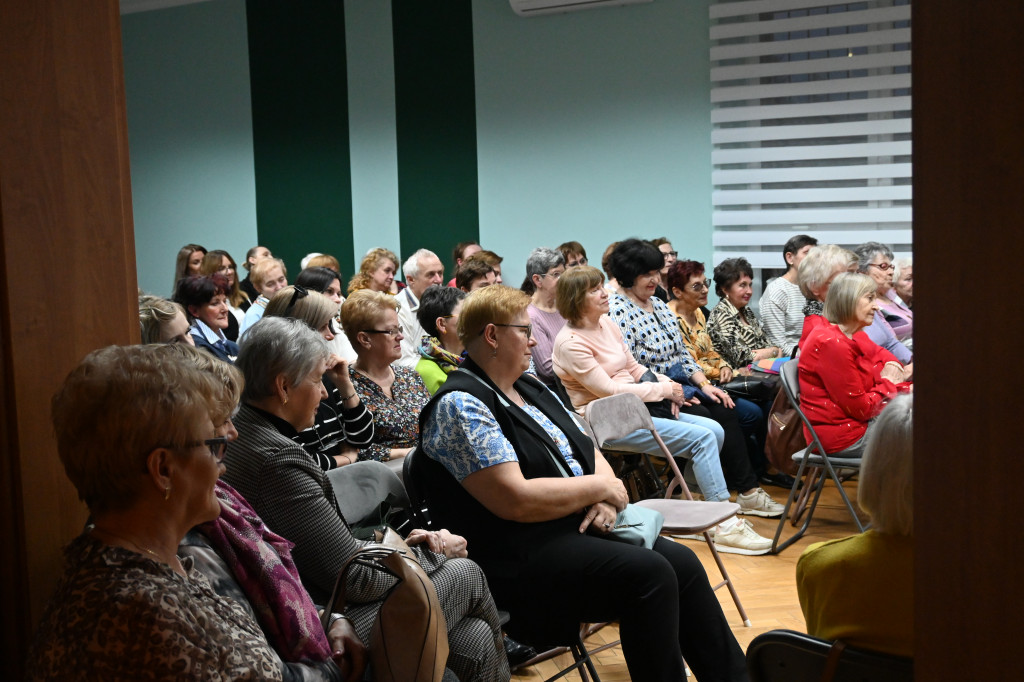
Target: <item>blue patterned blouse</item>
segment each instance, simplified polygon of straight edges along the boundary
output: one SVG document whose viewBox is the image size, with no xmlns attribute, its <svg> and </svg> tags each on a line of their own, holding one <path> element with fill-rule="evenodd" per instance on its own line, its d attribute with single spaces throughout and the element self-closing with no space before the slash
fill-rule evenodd
<svg viewBox="0 0 1024 682">
<path fill-rule="evenodd" d="M 424 449 L 429 455 L 443 454 L 444 458 L 437 460 L 460 482 L 471 474 L 494 465 L 519 461 L 512 445 L 503 434 L 499 425 L 491 412 L 483 402 L 467 393 L 460 391 L 453 391 L 442 396 L 426 425 L 423 440 Z M 524 409 L 551 437 L 575 476 L 583 475 L 582 467 L 572 455 L 571 447 L 565 434 L 539 410 L 528 403 Z"/>
<path fill-rule="evenodd" d="M 654 306 L 653 313 L 644 310 L 628 298 L 620 294 L 611 296 L 609 315 L 619 326 L 627 346 L 638 363 L 657 373 L 673 376 L 670 370 L 674 365 L 680 365 L 684 375 L 688 378 L 700 369 L 686 348 L 675 316 L 664 302 L 654 297 L 650 299 Z"/>
</svg>

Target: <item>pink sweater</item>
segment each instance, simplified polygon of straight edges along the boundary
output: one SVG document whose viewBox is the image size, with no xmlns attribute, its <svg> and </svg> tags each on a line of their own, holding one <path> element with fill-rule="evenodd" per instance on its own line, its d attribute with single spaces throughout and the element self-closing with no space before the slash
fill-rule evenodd
<svg viewBox="0 0 1024 682">
<path fill-rule="evenodd" d="M 595 331 L 578 329 L 566 324 L 556 336 L 552 356 L 553 370 L 565 387 L 575 408 L 582 413 L 584 407 L 593 400 L 624 392 L 636 394 L 646 402 L 655 402 L 672 397 L 672 384 L 669 378 L 658 374 L 659 383 L 648 382 L 636 383 L 647 369 L 638 363 L 626 347 L 617 324 L 604 314 L 600 319 L 600 329 Z"/>
</svg>

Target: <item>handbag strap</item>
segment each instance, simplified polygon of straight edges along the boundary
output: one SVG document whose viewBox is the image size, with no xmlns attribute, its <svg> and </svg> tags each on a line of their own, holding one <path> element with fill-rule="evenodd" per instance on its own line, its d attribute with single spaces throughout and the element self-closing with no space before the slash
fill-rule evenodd
<svg viewBox="0 0 1024 682">
<path fill-rule="evenodd" d="M 364 566 L 385 572 L 392 576 L 397 577 L 392 571 L 383 565 L 382 560 L 399 550 L 379 545 L 369 545 L 355 552 L 345 563 L 339 572 L 332 595 L 323 610 L 321 617 L 321 623 L 326 633 L 329 629 L 331 614 L 335 612 L 341 613 L 345 609 L 347 583 L 346 576 L 350 567 L 357 566 Z"/>
<path fill-rule="evenodd" d="M 841 658 L 847 645 L 843 640 L 836 640 L 832 645 L 829 650 L 820 682 L 832 682 L 835 676 Z"/>
</svg>

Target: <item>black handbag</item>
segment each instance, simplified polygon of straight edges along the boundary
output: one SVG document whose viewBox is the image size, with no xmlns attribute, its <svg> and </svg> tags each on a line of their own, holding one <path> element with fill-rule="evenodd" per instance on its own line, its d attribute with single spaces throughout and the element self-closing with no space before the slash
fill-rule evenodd
<svg viewBox="0 0 1024 682">
<path fill-rule="evenodd" d="M 756 402 L 770 402 L 774 399 L 780 388 L 780 383 L 778 375 L 767 375 L 762 377 L 744 376 L 734 376 L 731 381 L 719 384 L 719 388 L 726 391 L 734 399 L 740 398 Z"/>
</svg>

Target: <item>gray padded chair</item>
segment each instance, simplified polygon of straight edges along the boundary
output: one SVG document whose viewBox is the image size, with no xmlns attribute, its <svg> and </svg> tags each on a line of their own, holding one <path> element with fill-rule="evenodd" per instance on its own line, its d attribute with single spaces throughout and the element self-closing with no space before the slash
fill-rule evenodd
<svg viewBox="0 0 1024 682">
<path fill-rule="evenodd" d="M 798 680 L 812 680 L 824 682 L 913 682 L 913 659 L 877 653 L 845 646 L 840 642 L 832 642 L 789 630 L 774 630 L 758 635 L 747 648 L 747 667 L 752 682 L 792 682 Z"/>
<path fill-rule="evenodd" d="M 772 553 L 778 553 L 801 538 L 809 526 L 826 480 L 831 479 L 835 484 L 859 531 L 864 532 L 869 526 L 861 522 L 835 470 L 860 470 L 861 458 L 842 458 L 828 455 L 800 405 L 800 391 L 798 375 L 798 360 L 791 360 L 780 367 L 781 383 L 791 403 L 797 411 L 804 425 L 811 435 L 810 445 L 792 455 L 793 460 L 800 465 L 773 540 Z M 804 522 L 795 534 L 780 544 L 782 531 L 792 506 L 799 493 L 802 500 L 810 500 L 806 507 Z M 804 473 L 819 472 L 817 476 L 809 475 L 802 493 L 798 492 Z M 795 527 L 799 521 L 800 514 L 794 514 L 791 523 Z"/>
<path fill-rule="evenodd" d="M 596 445 L 600 448 L 606 441 L 624 436 L 641 429 L 649 430 L 658 444 L 660 452 L 647 453 L 652 456 L 664 457 L 673 477 L 666 489 L 665 499 L 642 500 L 634 504 L 659 511 L 666 519 L 661 533 L 672 535 L 702 534 L 722 575 L 723 580 L 713 587 L 714 591 L 727 586 L 745 626 L 750 628 L 751 624 L 731 579 L 709 534 L 709 530 L 737 514 L 740 505 L 730 502 L 711 502 L 694 500 L 672 455 L 658 433 L 651 417 L 642 400 L 634 394 L 623 393 L 598 399 L 588 404 L 585 413 Z M 669 499 L 676 486 L 680 487 L 685 500 Z"/>
<path fill-rule="evenodd" d="M 357 525 L 378 510 L 382 502 L 392 496 L 392 505 L 397 508 L 408 508 L 410 504 L 408 495 L 401 479 L 392 468 L 383 463 L 375 461 L 361 461 L 328 471 L 327 476 L 333 486 L 338 503 L 344 517 L 349 523 Z M 400 465 L 403 460 L 397 460 Z"/>
</svg>

